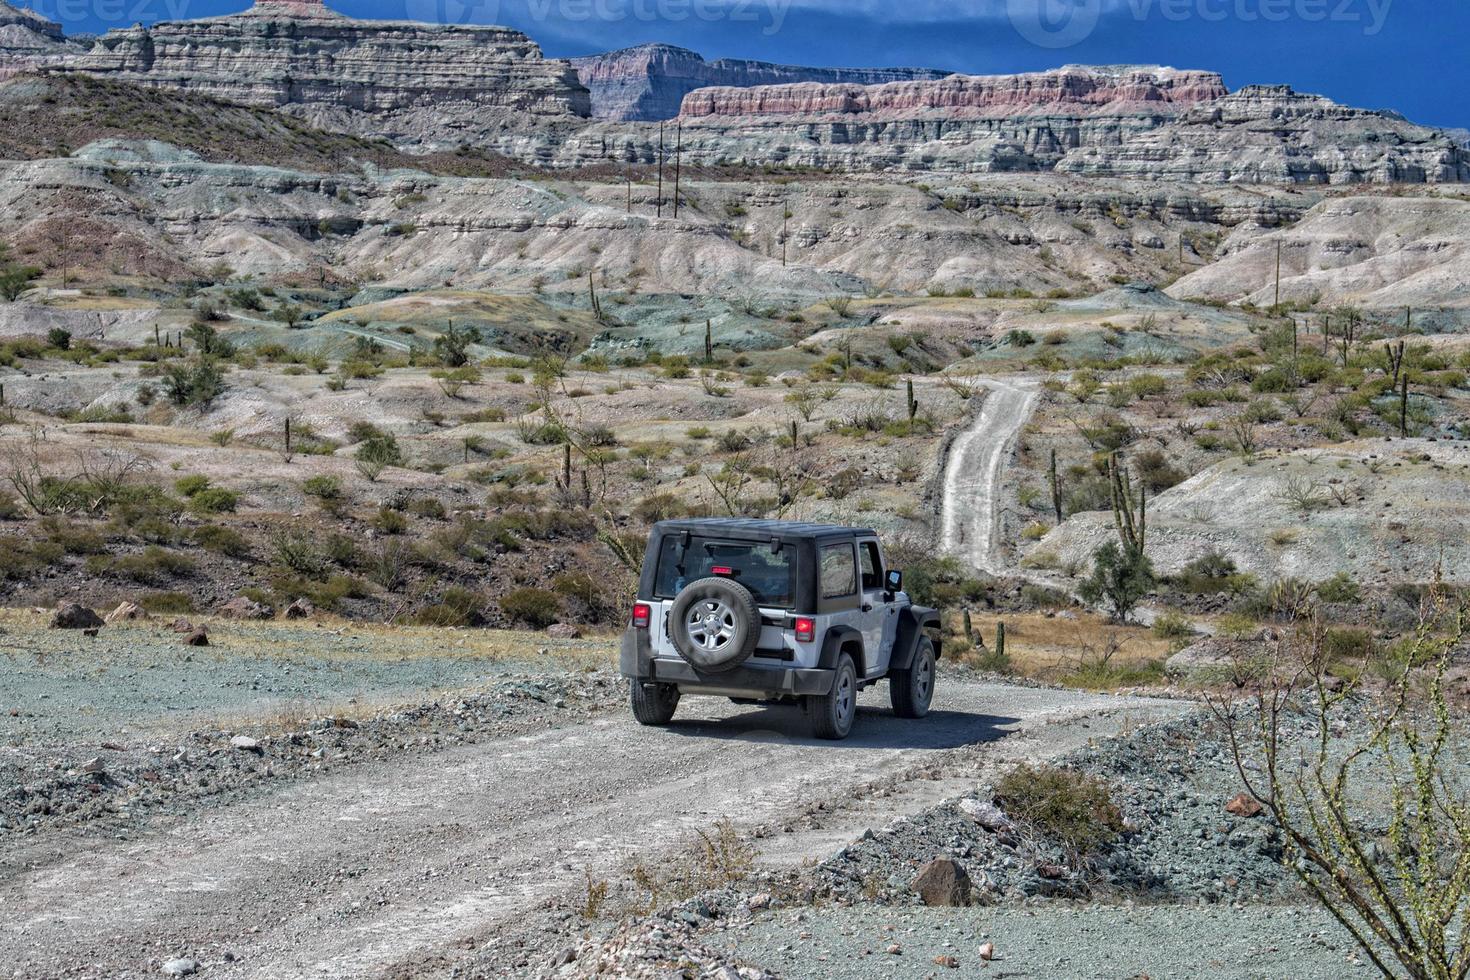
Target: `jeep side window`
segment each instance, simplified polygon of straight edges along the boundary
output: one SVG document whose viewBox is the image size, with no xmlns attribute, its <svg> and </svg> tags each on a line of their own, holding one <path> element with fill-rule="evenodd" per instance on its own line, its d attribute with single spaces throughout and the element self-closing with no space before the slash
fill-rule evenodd
<svg viewBox="0 0 1470 980">
<path fill-rule="evenodd" d="M 856 590 L 856 571 L 851 543 L 824 546 L 822 550 L 821 561 L 821 576 L 822 598 L 827 599 L 845 598 L 854 594 Z"/>
<path fill-rule="evenodd" d="M 883 569 L 877 542 L 873 541 L 860 541 L 858 546 L 861 566 L 863 591 L 868 592 L 880 591 L 883 586 Z"/>
</svg>

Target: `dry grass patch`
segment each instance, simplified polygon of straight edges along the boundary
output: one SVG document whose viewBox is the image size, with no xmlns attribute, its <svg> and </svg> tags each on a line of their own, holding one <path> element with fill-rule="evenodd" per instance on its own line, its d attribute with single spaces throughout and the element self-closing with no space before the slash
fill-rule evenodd
<svg viewBox="0 0 1470 980">
<path fill-rule="evenodd" d="M 1039 613 L 1012 615 L 973 615 L 972 625 L 977 641 L 983 639 L 985 647 L 966 651 L 963 633 L 950 640 L 962 663 L 993 668 L 998 624 L 1005 623 L 1005 652 L 1010 672 L 1019 676 L 1089 689 L 1102 690 L 1153 683 L 1162 679 L 1162 664 L 1173 651 L 1173 641 L 1156 635 L 1146 627 L 1113 625 L 1104 617 L 1078 611 L 1076 618 L 1052 617 Z"/>
</svg>

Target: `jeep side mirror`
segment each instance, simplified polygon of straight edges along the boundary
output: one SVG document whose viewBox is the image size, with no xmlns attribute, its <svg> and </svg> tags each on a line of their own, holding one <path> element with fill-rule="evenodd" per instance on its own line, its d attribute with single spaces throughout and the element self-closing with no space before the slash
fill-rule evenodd
<svg viewBox="0 0 1470 980">
<path fill-rule="evenodd" d="M 886 590 L 891 593 L 899 593 L 902 589 L 902 572 L 898 570 L 888 570 L 886 574 Z"/>
</svg>

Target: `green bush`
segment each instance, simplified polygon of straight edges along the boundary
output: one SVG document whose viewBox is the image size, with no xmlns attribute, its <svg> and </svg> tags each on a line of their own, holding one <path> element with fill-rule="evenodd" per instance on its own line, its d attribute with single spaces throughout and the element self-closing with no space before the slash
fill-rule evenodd
<svg viewBox="0 0 1470 980">
<path fill-rule="evenodd" d="M 242 558 L 250 555 L 250 547 L 244 536 L 234 529 L 215 524 L 206 524 L 195 529 L 192 536 L 195 544 L 209 551 L 231 557 Z"/>
<path fill-rule="evenodd" d="M 541 589 L 529 587 L 523 587 L 506 594 L 500 601 L 500 609 L 507 619 L 536 628 L 546 628 L 559 620 L 561 609 L 561 600 L 555 593 Z"/>
<path fill-rule="evenodd" d="M 320 475 L 306 479 L 302 485 L 302 491 L 307 496 L 312 497 L 324 502 L 338 501 L 342 499 L 343 493 L 341 481 L 338 477 L 331 475 Z"/>
<path fill-rule="evenodd" d="M 483 616 L 484 600 L 480 595 L 461 587 L 449 587 L 440 601 L 422 608 L 412 618 L 415 625 L 442 627 L 471 627 L 481 625 L 484 620 Z"/>
<path fill-rule="evenodd" d="M 175 490 L 183 497 L 192 498 L 210 487 L 210 479 L 202 475 L 195 474 L 182 477 L 175 481 Z"/>
<path fill-rule="evenodd" d="M 236 510 L 240 496 L 237 492 L 223 488 L 214 487 L 202 490 L 194 494 L 190 500 L 190 509 L 196 513 L 203 514 L 232 513 Z"/>
<path fill-rule="evenodd" d="M 195 603 L 188 594 L 176 591 L 154 592 L 143 594 L 138 600 L 138 605 L 147 612 L 156 615 L 174 615 L 189 614 L 195 612 Z"/>
<path fill-rule="evenodd" d="M 1337 604 L 1354 604 L 1360 601 L 1361 591 L 1357 583 L 1345 572 L 1339 572 L 1338 574 L 1316 586 L 1318 596 L 1325 602 Z"/>
<path fill-rule="evenodd" d="M 1112 799 L 1108 787 L 1102 780 L 1069 769 L 1023 764 L 1008 772 L 996 785 L 995 800 L 1011 818 L 1061 845 L 1076 858 L 1086 857 L 1108 847 L 1119 838 L 1125 829 L 1123 815 Z"/>
</svg>

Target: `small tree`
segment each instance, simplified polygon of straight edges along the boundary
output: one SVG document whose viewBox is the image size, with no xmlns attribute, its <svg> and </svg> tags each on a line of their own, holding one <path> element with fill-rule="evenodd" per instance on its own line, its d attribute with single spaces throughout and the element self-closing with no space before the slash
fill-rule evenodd
<svg viewBox="0 0 1470 980">
<path fill-rule="evenodd" d="M 294 329 L 303 321 L 305 314 L 300 306 L 288 303 L 277 307 L 270 316 L 275 320 L 286 325 L 288 329 Z"/>
</svg>

